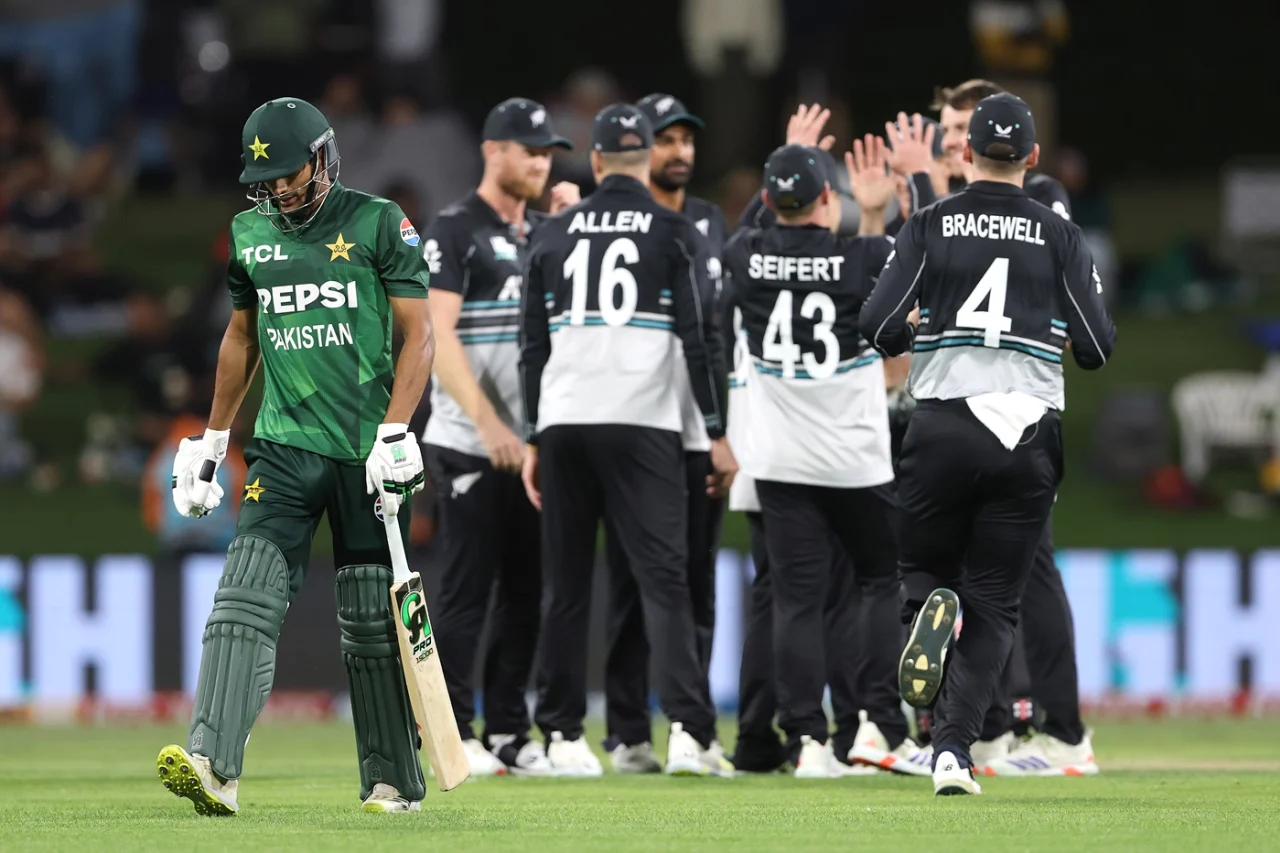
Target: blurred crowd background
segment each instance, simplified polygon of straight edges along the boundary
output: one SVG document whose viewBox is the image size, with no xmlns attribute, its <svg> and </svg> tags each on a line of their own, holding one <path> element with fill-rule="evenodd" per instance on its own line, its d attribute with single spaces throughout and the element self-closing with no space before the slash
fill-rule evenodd
<svg viewBox="0 0 1280 853">
<path fill-rule="evenodd" d="M 926 112 L 936 87 L 984 75 L 1025 97 L 1036 111 L 1046 170 L 1065 185 L 1106 280 L 1119 328 L 1117 358 L 1097 376 L 1070 371 L 1066 428 L 1069 469 L 1056 516 L 1061 546 L 1274 546 L 1280 487 L 1280 293 L 1274 240 L 1280 233 L 1280 165 L 1262 97 L 1280 69 L 1262 10 L 1210 20 L 1177 4 L 980 0 L 919 5 L 839 0 L 653 0 L 644 4 L 567 1 L 546 5 L 487 0 L 0 0 L 0 505 L 0 553 L 183 551 L 224 547 L 233 535 L 235 501 L 198 524 L 177 517 L 167 493 L 176 440 L 204 429 L 219 341 L 230 311 L 224 279 L 229 219 L 247 205 L 237 184 L 240 126 L 255 105 L 286 94 L 314 100 L 336 128 L 345 185 L 395 198 L 420 230 L 480 177 L 478 126 L 491 105 L 514 94 L 540 99 L 577 149 L 557 159 L 555 178 L 588 183 L 586 153 L 591 117 L 605 104 L 663 90 L 678 96 L 709 124 L 698 140 L 694 191 L 719 203 L 732 223 L 760 186 L 760 167 L 798 102 L 820 102 L 834 111 L 829 129 L 846 148 L 855 133 L 878 132 L 900 110 Z M 238 495 L 244 466 L 232 456 L 228 494 Z M 236 430 L 241 443 L 251 435 L 254 398 Z M 419 514 L 416 543 L 431 539 L 430 511 Z M 746 537 L 730 522 L 725 545 L 742 547 Z"/>
</svg>

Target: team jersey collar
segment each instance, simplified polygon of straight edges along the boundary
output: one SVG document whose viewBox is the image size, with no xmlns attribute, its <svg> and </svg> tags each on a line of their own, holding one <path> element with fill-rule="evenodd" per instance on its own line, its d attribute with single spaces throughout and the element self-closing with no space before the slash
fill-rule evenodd
<svg viewBox="0 0 1280 853">
<path fill-rule="evenodd" d="M 638 180 L 628 175 L 618 174 L 612 174 L 605 177 L 599 184 L 599 189 L 615 193 L 623 193 L 643 196 L 651 198 L 649 190 Z"/>
<path fill-rule="evenodd" d="M 527 205 L 523 224 L 508 223 L 498 213 L 476 190 L 472 190 L 466 200 L 467 207 L 495 228 L 507 230 L 513 235 L 522 239 L 526 236 L 532 224 L 529 219 Z"/>
<path fill-rule="evenodd" d="M 990 194 L 1015 196 L 1016 195 L 1026 195 L 1025 190 L 1012 184 L 998 181 L 979 180 L 971 182 L 967 185 L 966 189 L 975 192 Z"/>
</svg>

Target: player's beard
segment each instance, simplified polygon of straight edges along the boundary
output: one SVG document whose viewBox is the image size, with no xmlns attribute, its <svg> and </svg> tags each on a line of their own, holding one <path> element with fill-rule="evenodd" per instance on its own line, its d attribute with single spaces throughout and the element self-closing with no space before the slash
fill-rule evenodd
<svg viewBox="0 0 1280 853">
<path fill-rule="evenodd" d="M 660 170 L 651 171 L 651 182 L 666 192 L 673 192 L 686 188 L 689 182 L 693 165 L 682 160 L 672 160 L 665 164 Z M 689 170 L 683 175 L 678 177 L 669 173 L 668 169 L 672 166 L 684 166 Z"/>
<path fill-rule="evenodd" d="M 533 178 L 525 176 L 513 176 L 499 183 L 503 193 L 509 196 L 526 202 L 535 200 L 541 197 L 547 184 L 547 178 Z"/>
</svg>

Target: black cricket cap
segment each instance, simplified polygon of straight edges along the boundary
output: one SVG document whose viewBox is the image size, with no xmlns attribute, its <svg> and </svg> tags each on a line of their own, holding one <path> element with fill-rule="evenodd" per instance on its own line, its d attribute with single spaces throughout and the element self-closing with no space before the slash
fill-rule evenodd
<svg viewBox="0 0 1280 853">
<path fill-rule="evenodd" d="M 673 96 L 663 93 L 652 93 L 635 104 L 648 118 L 656 134 L 675 124 L 687 124 L 699 130 L 705 129 L 705 122 L 688 111 L 683 102 Z"/>
<path fill-rule="evenodd" d="M 809 147 L 793 144 L 778 148 L 770 156 L 765 166 L 764 186 L 769 202 L 780 211 L 798 210 L 811 204 L 818 199 L 828 182 L 826 170 L 819 155 Z"/>
<path fill-rule="evenodd" d="M 1014 162 L 1024 159 L 1032 153 L 1035 143 L 1036 133 L 1033 115 L 1025 101 L 1010 93 L 1005 92 L 989 96 L 978 102 L 970 119 L 968 135 L 968 141 L 975 154 L 995 160 Z M 1008 153 L 992 155 L 988 153 L 989 147 L 996 144 L 1010 146 L 1013 150 L 1012 156 Z"/>
<path fill-rule="evenodd" d="M 595 116 L 592 133 L 592 145 L 594 150 L 604 153 L 616 153 L 648 149 L 653 146 L 653 128 L 649 120 L 639 108 L 629 104 L 619 103 L 605 107 Z"/>
<path fill-rule="evenodd" d="M 484 123 L 482 139 L 486 141 L 513 141 L 530 148 L 541 148 L 560 147 L 571 151 L 573 145 L 568 139 L 555 134 L 551 119 L 543 105 L 530 99 L 514 97 L 500 103 L 490 111 Z"/>
</svg>

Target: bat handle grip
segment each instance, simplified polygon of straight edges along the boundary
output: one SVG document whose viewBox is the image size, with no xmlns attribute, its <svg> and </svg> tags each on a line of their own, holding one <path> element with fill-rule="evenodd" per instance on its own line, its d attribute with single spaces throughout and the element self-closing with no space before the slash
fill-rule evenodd
<svg viewBox="0 0 1280 853">
<path fill-rule="evenodd" d="M 384 501 L 384 524 L 389 551 L 394 584 L 408 581 L 410 574 L 407 558 L 396 513 L 387 513 Z"/>
</svg>

